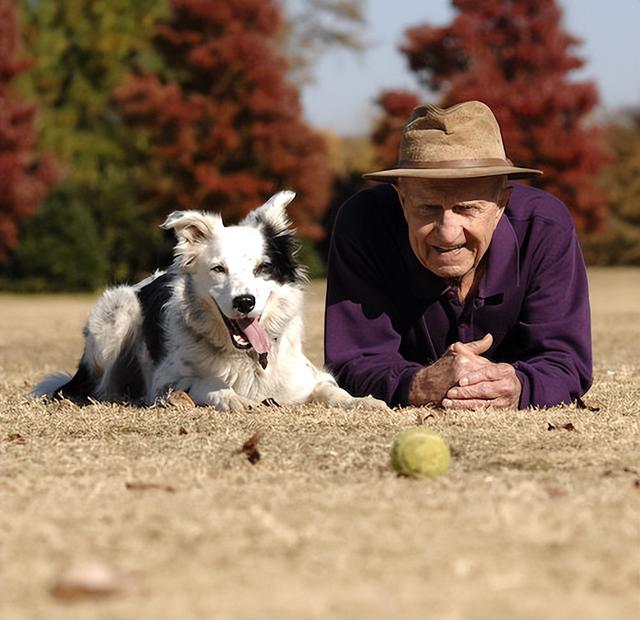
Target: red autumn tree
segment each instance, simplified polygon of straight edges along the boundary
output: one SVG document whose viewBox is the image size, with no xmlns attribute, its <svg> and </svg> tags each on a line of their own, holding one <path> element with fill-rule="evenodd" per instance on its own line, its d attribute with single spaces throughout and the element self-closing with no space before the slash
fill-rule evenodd
<svg viewBox="0 0 640 620">
<path fill-rule="evenodd" d="M 34 106 L 20 99 L 12 89 L 14 79 L 28 68 L 28 63 L 18 58 L 20 31 L 14 3 L 10 0 L 0 0 L 0 261 L 4 261 L 10 251 L 17 246 L 19 224 L 34 214 L 39 203 L 55 179 L 52 160 L 38 157 L 35 150 L 37 137 L 34 125 L 36 111 Z"/>
<path fill-rule="evenodd" d="M 289 211 L 301 234 L 313 238 L 320 238 L 324 232 L 319 224 L 328 199 L 329 173 L 323 140 L 304 123 L 297 90 L 286 80 L 287 63 L 280 50 L 283 20 L 278 1 L 267 0 L 171 0 L 171 15 L 158 23 L 154 43 L 166 63 L 165 68 L 156 74 L 131 75 L 115 95 L 128 119 L 147 128 L 152 148 L 146 199 L 160 215 L 172 210 L 192 208 L 220 211 L 228 221 L 237 220 L 275 191 L 289 187 L 299 194 Z"/>
<path fill-rule="evenodd" d="M 570 79 L 571 72 L 585 64 L 573 51 L 581 42 L 563 30 L 561 11 L 554 0 L 451 0 L 457 14 L 449 25 L 440 28 L 425 24 L 407 29 L 401 49 L 422 85 L 439 96 L 439 104 L 445 107 L 467 100 L 477 99 L 489 104 L 500 124 L 508 156 L 519 165 L 541 168 L 546 174 L 532 182 L 556 195 L 569 207 L 580 230 L 588 232 L 600 229 L 606 217 L 605 199 L 593 182 L 595 174 L 606 161 L 598 129 L 588 124 L 588 116 L 599 99 L 594 83 L 577 83 Z"/>
</svg>

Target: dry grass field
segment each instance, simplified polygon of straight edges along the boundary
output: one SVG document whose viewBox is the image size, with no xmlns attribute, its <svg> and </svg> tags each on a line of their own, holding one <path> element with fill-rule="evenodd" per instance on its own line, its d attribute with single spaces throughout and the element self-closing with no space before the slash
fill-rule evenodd
<svg viewBox="0 0 640 620">
<path fill-rule="evenodd" d="M 0 619 L 212 619 L 273 620 L 332 618 L 474 620 L 519 619 L 631 620 L 640 617 L 640 281 L 639 270 L 595 270 L 590 273 L 594 314 L 595 385 L 585 399 L 597 412 L 568 406 L 542 411 L 492 411 L 457 413 L 413 409 L 347 412 L 319 407 L 266 408 L 241 415 L 219 413 L 212 409 L 140 408 L 103 405 L 78 408 L 70 403 L 44 404 L 25 394 L 47 372 L 73 368 L 81 351 L 81 328 L 92 301 L 91 297 L 40 297 L 0 296 Z M 426 424 L 446 438 L 454 456 L 450 472 L 433 481 L 399 479 L 388 467 L 388 450 L 395 434 L 426 415 Z M 74 564 L 89 560 L 103 563 L 120 579 L 112 595 L 62 597 L 59 580 Z M 322 359 L 322 286 L 313 284 L 307 304 L 307 350 L 316 363 Z M 237 449 L 259 429 L 261 460 L 253 466 Z"/>
</svg>

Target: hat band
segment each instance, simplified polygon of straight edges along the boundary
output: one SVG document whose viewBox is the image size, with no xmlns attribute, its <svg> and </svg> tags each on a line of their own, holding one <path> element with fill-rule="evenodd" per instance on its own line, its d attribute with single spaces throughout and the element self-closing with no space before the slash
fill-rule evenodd
<svg viewBox="0 0 640 620">
<path fill-rule="evenodd" d="M 412 161 L 408 160 L 402 160 L 397 163 L 397 168 L 428 169 L 439 169 L 454 168 L 458 169 L 469 168 L 490 167 L 505 166 L 512 167 L 513 163 L 509 159 L 497 158 L 486 158 L 482 159 L 470 159 L 448 160 L 429 162 Z"/>
</svg>

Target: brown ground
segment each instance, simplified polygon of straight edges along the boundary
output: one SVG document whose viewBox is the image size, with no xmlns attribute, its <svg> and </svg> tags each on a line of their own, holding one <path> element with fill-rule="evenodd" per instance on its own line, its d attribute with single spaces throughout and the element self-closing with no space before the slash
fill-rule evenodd
<svg viewBox="0 0 640 620">
<path fill-rule="evenodd" d="M 80 330 L 92 300 L 84 297 L 0 297 L 0 620 L 75 618 L 220 618 L 267 620 L 319 618 L 556 619 L 637 619 L 640 608 L 640 346 L 640 270 L 592 271 L 596 379 L 586 403 L 601 407 L 597 413 L 563 406 L 552 410 L 433 414 L 426 422 L 449 442 L 455 457 L 450 471 L 438 480 L 416 481 L 398 478 L 388 469 L 388 452 L 393 436 L 428 411 L 350 412 L 312 407 L 292 407 L 235 415 L 210 410 L 142 409 L 101 405 L 78 409 L 70 404 L 43 405 L 24 394 L 46 372 L 73 368 L 81 350 Z M 104 562 L 124 578 L 125 588 L 109 598 L 62 602 L 50 594 L 51 587 L 68 567 L 84 557 Z M 308 302 L 308 349 L 315 361 L 321 359 L 322 289 L 314 284 Z M 261 461 L 255 466 L 233 452 L 257 429 L 262 429 Z M 127 489 L 125 483 L 158 483 L 171 488 Z M 571 421 L 574 431 L 561 428 Z"/>
</svg>

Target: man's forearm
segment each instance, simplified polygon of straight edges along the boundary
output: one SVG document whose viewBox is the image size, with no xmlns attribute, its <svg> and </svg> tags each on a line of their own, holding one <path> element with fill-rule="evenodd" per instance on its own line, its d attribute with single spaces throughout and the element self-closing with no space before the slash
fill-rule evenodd
<svg viewBox="0 0 640 620">
<path fill-rule="evenodd" d="M 531 406 L 544 407 L 549 407 L 564 403 L 568 404 L 584 394 L 591 385 L 591 377 L 586 368 L 582 369 L 576 368 L 569 359 L 554 360 L 552 356 L 544 358 L 537 358 L 513 363 L 522 387 L 519 406 L 522 410 Z"/>
</svg>

